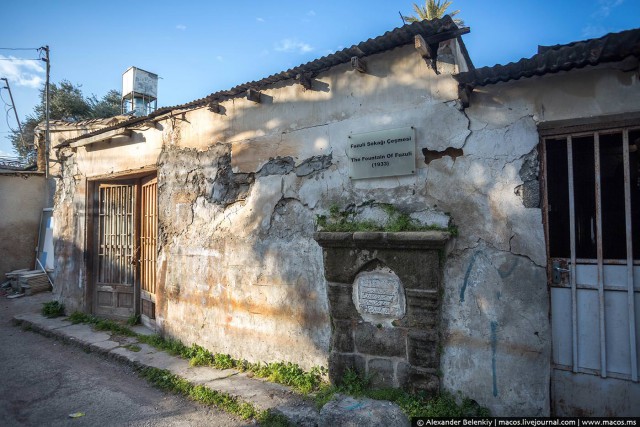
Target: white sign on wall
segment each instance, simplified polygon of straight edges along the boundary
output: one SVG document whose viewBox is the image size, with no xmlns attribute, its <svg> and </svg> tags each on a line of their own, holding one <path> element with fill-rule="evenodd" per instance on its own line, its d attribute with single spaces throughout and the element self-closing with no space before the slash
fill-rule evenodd
<svg viewBox="0 0 640 427">
<path fill-rule="evenodd" d="M 350 166 L 350 178 L 354 179 L 406 175 L 415 174 L 415 129 L 411 127 L 406 127 L 365 133 L 349 135 L 349 141 L 348 154 Z"/>
</svg>

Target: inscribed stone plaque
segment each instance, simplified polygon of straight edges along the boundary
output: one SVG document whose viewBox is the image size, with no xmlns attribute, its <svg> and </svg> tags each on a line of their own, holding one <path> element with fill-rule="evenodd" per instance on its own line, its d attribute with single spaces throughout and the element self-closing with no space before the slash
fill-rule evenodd
<svg viewBox="0 0 640 427">
<path fill-rule="evenodd" d="M 375 322 L 396 320 L 404 317 L 406 309 L 404 289 L 398 276 L 389 269 L 386 268 L 372 271 L 364 272 L 357 275 L 354 283 L 353 294 L 353 299 L 357 310 L 366 321 Z"/>
<path fill-rule="evenodd" d="M 360 179 L 378 177 L 409 175 L 415 173 L 415 149 L 416 145 L 415 136 L 415 131 L 413 127 L 393 129 L 349 135 L 348 152 L 351 179 Z"/>
</svg>

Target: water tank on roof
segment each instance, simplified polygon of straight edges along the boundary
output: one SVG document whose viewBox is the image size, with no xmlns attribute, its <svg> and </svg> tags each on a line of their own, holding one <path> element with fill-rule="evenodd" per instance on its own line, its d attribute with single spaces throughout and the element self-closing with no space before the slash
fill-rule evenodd
<svg viewBox="0 0 640 427">
<path fill-rule="evenodd" d="M 131 67 L 123 73 L 122 94 L 122 114 L 132 114 L 136 116 L 145 116 L 151 113 L 157 109 L 157 97 L 158 75 L 141 69 L 136 67 Z"/>
</svg>

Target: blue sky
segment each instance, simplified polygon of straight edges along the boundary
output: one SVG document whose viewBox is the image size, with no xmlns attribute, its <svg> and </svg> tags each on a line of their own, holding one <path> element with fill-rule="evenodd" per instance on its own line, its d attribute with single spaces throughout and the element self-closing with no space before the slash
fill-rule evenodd
<svg viewBox="0 0 640 427">
<path fill-rule="evenodd" d="M 159 74 L 158 106 L 169 106 L 184 103 L 245 82 L 259 79 L 358 43 L 402 25 L 399 13 L 412 14 L 412 2 L 403 0 L 297 1 L 169 1 L 137 2 L 113 0 L 107 2 L 64 0 L 53 1 L 9 0 L 3 3 L 0 30 L 0 48 L 28 48 L 49 45 L 51 50 L 51 75 L 53 83 L 65 79 L 81 85 L 85 94 L 102 96 L 110 89 L 121 89 L 122 72 L 132 65 Z M 534 0 L 502 1 L 453 0 L 450 10 L 461 9 L 459 16 L 472 31 L 463 37 L 475 66 L 503 64 L 534 55 L 538 45 L 551 45 L 602 36 L 607 33 L 640 27 L 640 0 L 598 0 L 564 1 Z M 44 62 L 5 60 L 38 58 L 37 51 L 0 50 L 0 77 L 8 77 L 20 118 L 24 119 L 38 101 L 38 89 L 44 80 Z M 17 127 L 12 113 L 6 114 L 6 106 L 0 99 L 0 156 L 13 154 L 7 138 L 8 126 Z M 7 90 L 0 90 L 4 100 L 9 101 Z"/>
</svg>

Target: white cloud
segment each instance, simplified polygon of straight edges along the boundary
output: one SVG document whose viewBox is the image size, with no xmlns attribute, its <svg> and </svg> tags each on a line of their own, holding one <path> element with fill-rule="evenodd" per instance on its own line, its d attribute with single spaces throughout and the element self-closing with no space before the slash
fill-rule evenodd
<svg viewBox="0 0 640 427">
<path fill-rule="evenodd" d="M 313 10 L 309 10 L 311 11 L 308 11 L 306 15 L 309 16 L 316 16 L 316 12 Z"/>
<path fill-rule="evenodd" d="M 612 10 L 616 7 L 621 5 L 625 0 L 598 0 L 598 8 L 592 17 L 597 18 L 605 18 L 609 16 Z"/>
<path fill-rule="evenodd" d="M 176 24 L 176 29 L 181 31 L 185 31 L 187 28 L 188 27 L 182 24 L 178 24 L 177 26 Z"/>
<path fill-rule="evenodd" d="M 595 38 L 600 37 L 607 33 L 608 32 L 604 26 L 600 25 L 595 25 L 589 24 L 582 28 L 582 37 L 587 38 Z"/>
<path fill-rule="evenodd" d="M 284 39 L 276 44 L 275 49 L 276 51 L 287 52 L 297 52 L 301 54 L 310 52 L 314 50 L 312 46 L 306 43 L 299 41 L 295 39 Z"/>
<path fill-rule="evenodd" d="M 257 17 L 256 20 L 258 22 L 265 22 L 265 19 L 261 17 Z"/>
<path fill-rule="evenodd" d="M 8 152 L 1 149 L 0 150 L 0 157 L 15 157 L 17 156 L 13 153 Z"/>
<path fill-rule="evenodd" d="M 221 62 L 224 60 L 223 56 L 218 55 L 217 57 L 216 55 L 216 59 Z"/>
<path fill-rule="evenodd" d="M 46 71 L 39 61 L 19 59 L 12 56 L 6 56 L 0 55 L 0 76 L 7 78 L 12 85 L 23 86 L 34 88 L 39 88 L 44 81 L 43 75 Z"/>
</svg>

